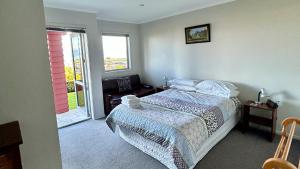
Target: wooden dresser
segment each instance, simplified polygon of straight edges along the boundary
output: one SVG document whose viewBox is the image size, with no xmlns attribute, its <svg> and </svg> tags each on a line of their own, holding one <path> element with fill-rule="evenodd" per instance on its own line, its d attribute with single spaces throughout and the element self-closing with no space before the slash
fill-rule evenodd
<svg viewBox="0 0 300 169">
<path fill-rule="evenodd" d="M 7 124 L 0 125 L 0 169 L 22 169 L 21 160 L 20 156 L 19 145 L 22 144 L 22 139 L 19 124 L 16 120 L 16 122 L 7 123 Z"/>
</svg>

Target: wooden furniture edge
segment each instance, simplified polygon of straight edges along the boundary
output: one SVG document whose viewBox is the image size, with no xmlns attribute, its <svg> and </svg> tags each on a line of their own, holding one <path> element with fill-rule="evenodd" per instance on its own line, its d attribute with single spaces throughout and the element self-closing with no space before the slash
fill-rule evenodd
<svg viewBox="0 0 300 169">
<path fill-rule="evenodd" d="M 11 146 L 18 145 L 22 144 L 23 142 L 21 134 L 20 126 L 18 121 L 14 121 L 12 122 L 0 125 L 0 138 L 4 138 L 2 139 L 0 139 L 0 148 Z"/>
<path fill-rule="evenodd" d="M 288 161 L 287 162 L 289 152 L 291 147 L 291 143 L 294 136 L 295 130 L 297 125 L 300 125 L 300 119 L 295 117 L 290 117 L 283 120 L 282 125 L 283 126 L 282 128 L 281 139 L 274 156 L 274 158 L 271 158 L 265 161 L 263 165 L 263 169 L 272 169 L 276 168 L 289 169 L 300 169 L 300 159 L 299 162 L 298 167 Z M 290 128 L 289 134 L 287 134 L 287 130 L 288 126 L 292 126 Z"/>
</svg>

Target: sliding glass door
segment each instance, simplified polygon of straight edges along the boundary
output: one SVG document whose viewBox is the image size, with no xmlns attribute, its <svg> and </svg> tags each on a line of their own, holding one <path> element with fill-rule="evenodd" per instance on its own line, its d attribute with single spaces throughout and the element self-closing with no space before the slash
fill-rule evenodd
<svg viewBox="0 0 300 169">
<path fill-rule="evenodd" d="M 88 97 L 88 88 L 86 74 L 87 70 L 86 61 L 86 52 L 84 49 L 85 43 L 84 45 L 85 34 L 79 33 L 73 34 L 71 34 L 72 57 L 73 58 L 74 78 L 74 82 L 76 95 L 77 103 L 78 108 L 82 109 L 86 112 L 88 116 L 90 116 L 88 106 L 89 108 Z"/>
</svg>

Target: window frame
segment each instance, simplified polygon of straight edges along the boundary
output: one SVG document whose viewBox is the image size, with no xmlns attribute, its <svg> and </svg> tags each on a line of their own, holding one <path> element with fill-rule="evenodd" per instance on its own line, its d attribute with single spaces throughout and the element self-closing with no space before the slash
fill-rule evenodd
<svg viewBox="0 0 300 169">
<path fill-rule="evenodd" d="M 130 46 L 130 35 L 127 33 L 103 33 L 101 34 L 102 46 L 103 59 L 104 63 L 103 61 L 104 71 L 105 73 L 118 72 L 127 71 L 131 69 L 131 63 Z M 126 37 L 126 45 L 127 51 L 126 49 L 127 57 L 127 68 L 123 69 L 106 70 L 105 69 L 105 60 L 103 44 L 103 36 L 111 36 L 122 37 Z"/>
</svg>

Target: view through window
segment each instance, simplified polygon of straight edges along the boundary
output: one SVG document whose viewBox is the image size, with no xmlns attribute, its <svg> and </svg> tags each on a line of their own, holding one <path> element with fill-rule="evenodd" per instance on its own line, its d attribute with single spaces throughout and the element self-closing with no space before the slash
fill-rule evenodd
<svg viewBox="0 0 300 169">
<path fill-rule="evenodd" d="M 128 69 L 129 67 L 129 50 L 128 46 L 129 40 L 129 36 L 127 35 L 102 35 L 103 50 L 104 56 L 104 63 L 105 71 L 111 71 Z"/>
</svg>

